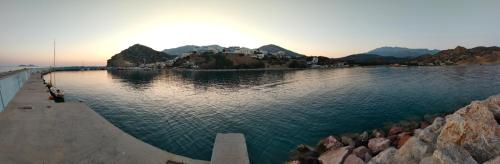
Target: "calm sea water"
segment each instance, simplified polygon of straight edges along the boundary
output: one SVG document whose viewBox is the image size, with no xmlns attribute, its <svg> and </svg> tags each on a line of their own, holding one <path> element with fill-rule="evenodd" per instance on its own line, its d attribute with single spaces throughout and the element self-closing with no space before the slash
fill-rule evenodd
<svg viewBox="0 0 500 164">
<path fill-rule="evenodd" d="M 57 72 L 57 85 L 66 91 L 68 101 L 83 100 L 97 112 L 122 130 L 148 143 L 170 152 L 198 159 L 209 160 L 216 133 L 237 132 L 245 134 L 251 163 L 281 163 L 287 159 L 290 150 L 302 143 L 315 145 L 319 139 L 331 134 L 354 132 L 382 127 L 385 123 L 403 120 L 431 113 L 450 112 L 475 100 L 484 99 L 492 95 L 500 93 L 500 66 L 455 66 L 451 67 L 417 67 L 399 68 L 383 67 L 318 70 L 283 71 L 208 72 L 135 71 L 109 71 Z"/>
</svg>

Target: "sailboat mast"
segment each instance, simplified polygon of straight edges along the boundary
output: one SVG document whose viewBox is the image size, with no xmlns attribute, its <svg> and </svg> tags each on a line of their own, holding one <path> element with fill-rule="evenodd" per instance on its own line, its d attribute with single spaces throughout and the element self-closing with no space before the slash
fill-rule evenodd
<svg viewBox="0 0 500 164">
<path fill-rule="evenodd" d="M 55 39 L 54 41 L 53 54 L 53 73 L 51 74 L 54 74 L 53 77 L 54 75 L 53 84 L 51 85 L 55 86 L 56 80 L 55 79 L 55 65 L 56 57 L 55 59 L 56 53 L 55 47 L 56 45 Z"/>
</svg>

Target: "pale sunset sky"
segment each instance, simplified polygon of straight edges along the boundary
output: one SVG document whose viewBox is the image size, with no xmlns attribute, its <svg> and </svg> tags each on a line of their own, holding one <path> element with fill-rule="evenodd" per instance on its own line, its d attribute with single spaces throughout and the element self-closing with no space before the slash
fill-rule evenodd
<svg viewBox="0 0 500 164">
<path fill-rule="evenodd" d="M 69 0 L 65 1 L 29 0 L 0 0 L 0 65 L 10 65 L 27 64 L 48 65 L 52 59 L 53 40 L 56 39 L 57 65 L 104 65 L 111 56 L 134 44 L 139 43 L 160 51 L 164 49 L 187 45 L 203 45 L 218 44 L 222 46 L 240 46 L 255 48 L 267 44 L 275 44 L 306 55 L 319 55 L 331 57 L 338 57 L 364 52 L 383 46 L 397 46 L 413 48 L 448 49 L 460 45 L 470 48 L 477 46 L 500 46 L 500 0 L 275 0 L 250 0 L 246 1 L 232 0 L 202 0 L 198 1 L 184 0 Z"/>
</svg>

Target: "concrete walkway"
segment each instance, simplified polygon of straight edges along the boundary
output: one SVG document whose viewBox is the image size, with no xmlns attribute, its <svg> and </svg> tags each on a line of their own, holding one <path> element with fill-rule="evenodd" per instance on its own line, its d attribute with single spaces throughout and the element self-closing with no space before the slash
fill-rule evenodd
<svg viewBox="0 0 500 164">
<path fill-rule="evenodd" d="M 143 164 L 154 163 L 160 164 L 171 163 L 189 163 L 197 164 L 210 163 L 207 161 L 196 160 L 166 152 L 143 142 L 125 133 L 107 121 L 83 103 L 55 103 L 47 99 L 49 95 L 40 78 L 40 75 L 35 74 L 28 80 L 8 105 L 4 111 L 0 113 L 0 163 L 4 164 L 13 163 L 130 163 L 139 163 Z"/>
<path fill-rule="evenodd" d="M 250 164 L 247 151 L 246 142 L 243 134 L 239 133 L 228 133 L 226 134 L 218 133 L 216 137 L 212 154 L 211 160 L 210 164 Z"/>
</svg>

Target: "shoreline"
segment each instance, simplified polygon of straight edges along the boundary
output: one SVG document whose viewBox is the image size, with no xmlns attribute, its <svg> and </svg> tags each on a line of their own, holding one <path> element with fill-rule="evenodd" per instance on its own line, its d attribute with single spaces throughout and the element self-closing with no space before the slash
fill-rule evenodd
<svg viewBox="0 0 500 164">
<path fill-rule="evenodd" d="M 285 163 L 290 164 L 313 163 L 368 163 L 372 164 L 399 163 L 460 163 L 466 160 L 469 163 L 481 163 L 485 162 L 494 163 L 500 163 L 500 94 L 489 96 L 486 100 L 473 101 L 468 105 L 449 113 L 448 112 L 436 114 L 417 122 L 408 124 L 396 123 L 389 126 L 370 131 L 365 131 L 361 133 L 345 133 L 341 135 L 331 135 L 319 141 L 317 145 L 313 146 L 302 144 L 297 146 L 295 150 L 292 150 L 289 158 Z"/>
</svg>

